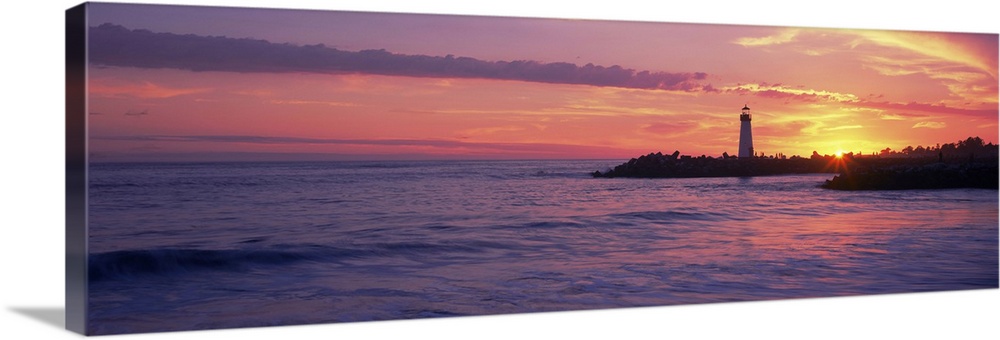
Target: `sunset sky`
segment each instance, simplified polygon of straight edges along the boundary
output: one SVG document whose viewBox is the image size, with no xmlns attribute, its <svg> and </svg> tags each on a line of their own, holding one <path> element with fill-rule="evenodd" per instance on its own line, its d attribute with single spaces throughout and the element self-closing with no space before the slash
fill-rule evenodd
<svg viewBox="0 0 1000 340">
<path fill-rule="evenodd" d="M 928 146 L 978 136 L 989 142 L 998 142 L 998 35 L 970 34 L 540 19 L 160 6 L 90 4 L 89 139 L 92 161 L 207 160 L 425 159 L 625 159 L 652 152 L 716 155 L 737 153 L 740 107 L 751 107 L 755 151 L 809 156 L 814 151 L 829 155 L 839 150 L 870 153 L 889 147 Z"/>
</svg>

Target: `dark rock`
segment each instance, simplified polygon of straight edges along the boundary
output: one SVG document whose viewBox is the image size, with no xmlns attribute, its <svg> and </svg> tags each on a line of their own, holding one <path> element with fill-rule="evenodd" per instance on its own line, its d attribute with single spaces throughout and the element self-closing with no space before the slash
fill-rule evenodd
<svg viewBox="0 0 1000 340">
<path fill-rule="evenodd" d="M 855 172 L 843 173 L 824 183 L 822 187 L 830 189 L 843 190 L 892 190 L 925 189 L 968 188 L 998 189 L 998 167 L 996 161 L 983 160 L 959 164 L 946 164 L 941 162 L 930 164 L 902 164 L 863 168 Z"/>
</svg>

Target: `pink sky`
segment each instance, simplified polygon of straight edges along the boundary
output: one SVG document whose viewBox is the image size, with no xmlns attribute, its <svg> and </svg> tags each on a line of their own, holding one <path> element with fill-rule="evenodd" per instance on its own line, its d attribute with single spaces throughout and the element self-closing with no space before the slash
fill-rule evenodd
<svg viewBox="0 0 1000 340">
<path fill-rule="evenodd" d="M 769 154 L 804 155 L 842 150 L 869 153 L 889 147 L 926 146 L 978 136 L 992 143 L 998 142 L 997 35 L 566 20 L 552 20 L 304 11 L 272 11 L 94 4 L 89 22 L 95 27 L 106 22 L 124 27 L 125 38 L 139 29 L 171 35 L 149 35 L 166 39 L 214 39 L 234 44 L 235 59 L 158 58 L 156 49 L 96 51 L 89 75 L 89 125 L 92 160 L 405 159 L 474 159 L 629 158 L 652 152 L 717 155 L 737 153 L 740 107 L 752 108 L 755 150 Z M 352 56 L 365 49 L 384 49 L 390 63 L 414 56 L 430 57 L 436 67 L 466 56 L 480 65 L 531 60 L 535 65 L 574 64 L 569 76 L 512 75 L 490 71 L 469 74 L 406 64 L 388 71 L 368 64 L 349 70 L 331 70 L 327 60 L 295 59 L 312 52 L 301 46 L 320 44 L 317 51 L 343 51 Z M 588 63 L 606 70 L 615 66 L 638 73 L 648 71 L 659 85 L 646 89 L 633 80 L 612 83 L 610 73 L 599 73 L 600 81 L 576 81 Z M 245 55 L 275 55 L 283 69 L 261 66 Z"/>
</svg>

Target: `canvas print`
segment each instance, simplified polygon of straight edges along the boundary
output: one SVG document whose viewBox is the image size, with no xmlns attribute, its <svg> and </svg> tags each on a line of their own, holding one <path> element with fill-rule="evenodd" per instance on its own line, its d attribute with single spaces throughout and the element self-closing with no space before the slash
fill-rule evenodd
<svg viewBox="0 0 1000 340">
<path fill-rule="evenodd" d="M 211 7 L 88 3 L 67 12 L 67 46 L 82 47 L 67 54 L 67 192 L 81 195 L 82 203 L 68 203 L 68 276 L 81 280 L 66 289 L 79 293 L 67 309 L 82 312 L 71 328 L 93 335 L 557 311 L 998 288 L 998 34 L 953 33 Z"/>
</svg>

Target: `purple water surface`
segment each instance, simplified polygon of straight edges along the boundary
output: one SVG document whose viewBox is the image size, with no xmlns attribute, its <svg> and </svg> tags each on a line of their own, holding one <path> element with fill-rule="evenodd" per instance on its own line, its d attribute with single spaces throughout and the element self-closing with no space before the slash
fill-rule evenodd
<svg viewBox="0 0 1000 340">
<path fill-rule="evenodd" d="M 591 179 L 588 173 L 613 166 L 620 161 L 237 163 L 199 164 L 92 164 L 89 172 L 90 331 L 100 334 L 549 311 L 986 288 L 998 287 L 998 202 L 996 190 L 968 190 L 841 192 L 817 188 L 830 174 L 741 178 L 670 179 Z"/>
</svg>

